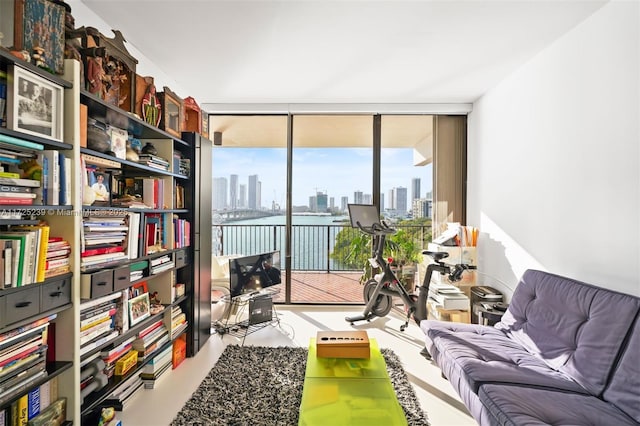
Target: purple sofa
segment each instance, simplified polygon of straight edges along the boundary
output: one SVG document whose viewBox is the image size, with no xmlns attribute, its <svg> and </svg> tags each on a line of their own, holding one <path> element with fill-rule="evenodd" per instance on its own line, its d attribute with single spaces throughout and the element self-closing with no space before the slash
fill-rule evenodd
<svg viewBox="0 0 640 426">
<path fill-rule="evenodd" d="M 482 425 L 640 425 L 640 298 L 612 291 L 542 271 L 527 270 L 517 286 L 508 309 L 500 322 L 494 326 L 486 326 L 425 320 L 420 325 L 426 336 L 426 348 L 460 396 L 474 418 Z"/>
</svg>

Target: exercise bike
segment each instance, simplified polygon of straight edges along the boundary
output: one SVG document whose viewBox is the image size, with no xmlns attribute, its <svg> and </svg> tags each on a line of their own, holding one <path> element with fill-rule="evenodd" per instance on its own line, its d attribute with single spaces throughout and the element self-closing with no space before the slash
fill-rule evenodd
<svg viewBox="0 0 640 426">
<path fill-rule="evenodd" d="M 362 314 L 344 318 L 352 325 L 358 321 L 369 321 L 375 317 L 383 317 L 387 315 L 393 306 L 393 297 L 399 297 L 406 307 L 407 315 L 405 322 L 400 328 L 401 332 L 407 328 L 411 317 L 419 325 L 422 320 L 428 318 L 427 307 L 427 301 L 432 274 L 436 272 L 447 276 L 450 282 L 460 281 L 465 270 L 477 269 L 475 266 L 464 264 L 448 265 L 442 261 L 450 255 L 445 252 L 422 251 L 422 254 L 430 256 L 435 262 L 428 266 L 423 283 L 419 288 L 418 296 L 407 291 L 391 267 L 389 262 L 383 256 L 383 251 L 387 235 L 395 234 L 396 230 L 380 220 L 376 207 L 372 205 L 348 204 L 352 227 L 357 228 L 374 238 L 375 247 L 373 257 L 368 260 L 371 266 L 382 271 L 366 282 L 364 286 L 363 294 L 366 305 Z"/>
</svg>

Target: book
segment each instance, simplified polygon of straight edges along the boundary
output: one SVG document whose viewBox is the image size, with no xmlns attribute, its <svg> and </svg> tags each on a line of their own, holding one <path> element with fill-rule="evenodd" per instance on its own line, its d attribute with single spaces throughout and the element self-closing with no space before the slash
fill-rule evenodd
<svg viewBox="0 0 640 426">
<path fill-rule="evenodd" d="M 28 395 L 24 395 L 14 402 L 15 408 L 14 415 L 12 415 L 15 426 L 27 425 L 28 421 Z"/>
<path fill-rule="evenodd" d="M 4 134 L 0 134 L 0 146 L 11 148 L 19 147 L 26 148 L 34 150 L 43 150 L 44 146 L 38 143 L 32 142 L 17 138 Z"/>
<path fill-rule="evenodd" d="M 43 153 L 44 157 L 47 161 L 48 165 L 48 174 L 46 180 L 46 184 L 48 189 L 46 201 L 46 204 L 51 205 L 59 205 L 60 197 L 60 153 L 56 150 L 45 150 Z"/>
<path fill-rule="evenodd" d="M 40 401 L 40 387 L 37 387 L 29 391 L 28 396 L 28 400 L 27 404 L 28 408 L 27 413 L 28 420 L 30 420 L 34 417 L 39 414 L 41 410 Z"/>
<path fill-rule="evenodd" d="M 39 188 L 41 185 L 40 181 L 31 179 L 18 178 L 18 179 L 14 178 L 10 178 L 0 177 L 0 185 L 18 186 L 34 188 Z"/>
<path fill-rule="evenodd" d="M 0 171 L 0 177 L 9 178 L 14 178 L 12 179 L 19 178 L 20 178 L 20 174 L 18 173 L 12 172 L 8 172 Z"/>
<path fill-rule="evenodd" d="M 32 193 L 32 188 L 28 187 L 24 187 L 13 185 L 8 185 L 0 184 L 0 193 Z"/>
</svg>

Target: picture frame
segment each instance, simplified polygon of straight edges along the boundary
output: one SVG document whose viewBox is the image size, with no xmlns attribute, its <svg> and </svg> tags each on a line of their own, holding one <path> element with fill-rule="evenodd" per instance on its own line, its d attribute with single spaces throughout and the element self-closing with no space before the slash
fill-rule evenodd
<svg viewBox="0 0 640 426">
<path fill-rule="evenodd" d="M 95 195 L 95 205 L 109 205 L 111 190 L 110 192 L 111 177 L 109 173 L 96 169 L 88 169 L 88 183 Z"/>
<path fill-rule="evenodd" d="M 181 138 L 181 134 L 183 123 L 183 119 L 184 109 L 183 100 L 174 93 L 168 87 L 164 86 L 163 91 L 158 93 L 161 105 L 161 112 L 162 118 L 160 121 L 160 128 L 164 130 L 168 133 L 177 138 Z"/>
<path fill-rule="evenodd" d="M 130 324 L 130 326 L 133 326 L 147 318 L 150 317 L 150 308 L 149 293 L 144 293 L 136 297 L 130 298 L 127 303 L 128 303 L 128 309 Z"/>
<path fill-rule="evenodd" d="M 9 7 L 13 3 L 14 14 L 13 31 L 13 43 L 12 50 L 32 52 L 36 48 L 40 48 L 46 53 L 42 59 L 42 66 L 55 73 L 60 75 L 64 73 L 65 43 L 65 32 L 66 10 L 64 5 L 50 0 L 14 0 L 9 2 Z M 4 14 L 10 10 L 3 10 Z"/>
<path fill-rule="evenodd" d="M 64 92 L 63 87 L 15 64 L 11 64 L 8 68 L 8 89 L 9 95 L 7 99 L 7 127 L 12 130 L 23 133 L 62 142 L 63 138 L 63 102 Z"/>
<path fill-rule="evenodd" d="M 131 294 L 131 297 L 137 297 L 144 294 L 145 293 L 149 293 L 148 287 L 146 281 L 142 281 L 131 286 L 130 290 Z"/>
</svg>

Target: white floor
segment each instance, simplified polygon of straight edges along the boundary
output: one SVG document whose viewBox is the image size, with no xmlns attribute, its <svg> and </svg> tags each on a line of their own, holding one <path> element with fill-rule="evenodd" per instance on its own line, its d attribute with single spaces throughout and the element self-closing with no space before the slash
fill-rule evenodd
<svg viewBox="0 0 640 426">
<path fill-rule="evenodd" d="M 413 323 L 403 332 L 398 331 L 403 321 L 400 316 L 393 313 L 386 317 L 367 322 L 356 323 L 353 328 L 367 330 L 369 336 L 377 339 L 380 347 L 393 349 L 400 358 L 423 408 L 427 411 L 431 426 L 452 425 L 459 426 L 476 425 L 450 384 L 442 378 L 439 369 L 420 355 L 424 340 L 422 331 Z M 215 363 L 227 344 L 242 344 L 239 339 L 231 335 L 221 336 L 214 333 L 205 346 L 195 357 L 186 359 L 178 368 L 164 375 L 153 390 L 141 390 L 117 417 L 121 419 L 124 426 L 151 426 L 168 425 Z M 361 313 L 360 307 L 280 306 L 276 307 L 280 320 L 280 327 L 268 327 L 247 336 L 244 345 L 281 346 L 308 346 L 310 337 L 315 337 L 317 330 L 347 330 L 352 327 L 344 320 L 345 316 Z"/>
</svg>

